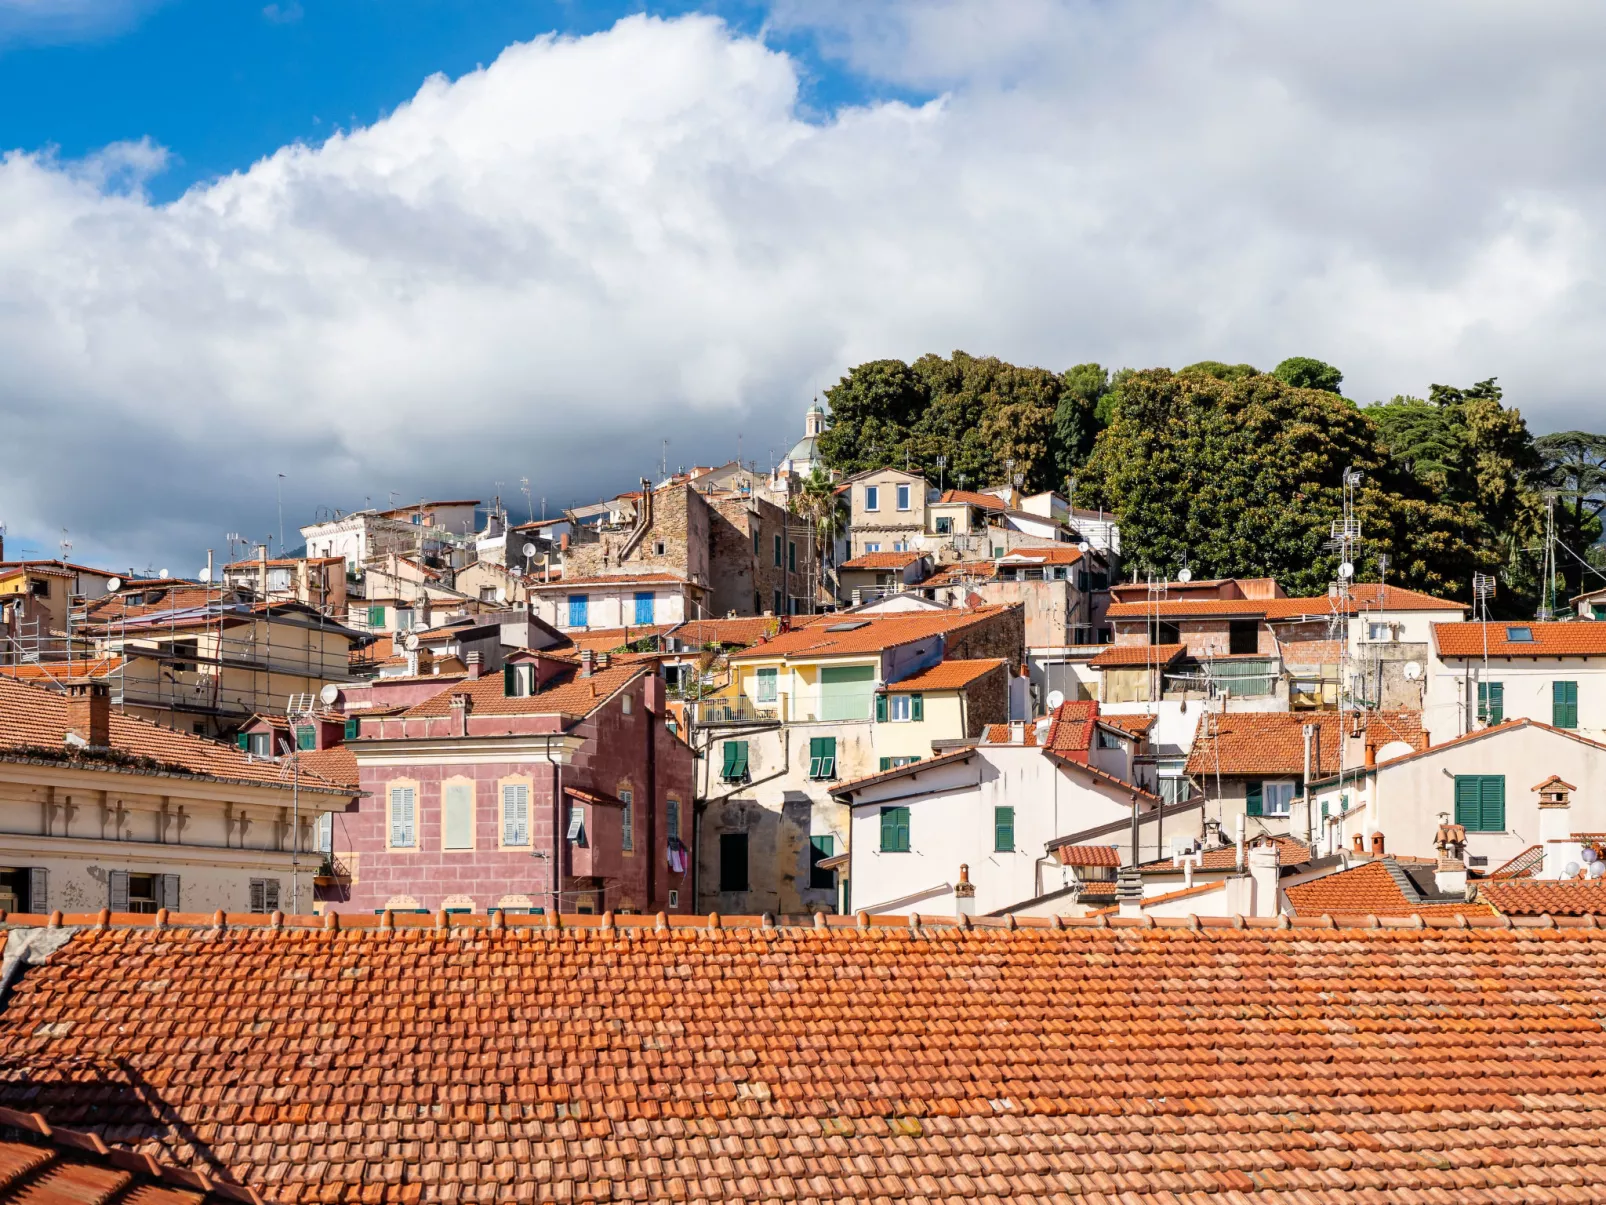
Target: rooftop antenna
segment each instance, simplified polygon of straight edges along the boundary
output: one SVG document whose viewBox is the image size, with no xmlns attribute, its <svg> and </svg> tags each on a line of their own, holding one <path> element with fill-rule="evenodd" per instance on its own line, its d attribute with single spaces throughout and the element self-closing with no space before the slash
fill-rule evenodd
<svg viewBox="0 0 1606 1205">
<path fill-rule="evenodd" d="M 59 543 L 60 554 L 60 558 L 64 563 L 69 559 L 69 555 L 73 546 L 72 542 L 68 537 L 68 529 L 64 527 L 62 530 L 62 538 Z"/>
<path fill-rule="evenodd" d="M 939 492 L 942 492 L 943 488 L 944 472 L 948 463 L 948 458 L 946 454 L 939 454 L 934 461 L 939 470 Z"/>
<path fill-rule="evenodd" d="M 1496 578 L 1492 575 L 1475 572 L 1472 581 L 1472 590 L 1474 606 L 1474 618 L 1478 618 L 1481 609 L 1481 625 L 1483 652 L 1482 681 L 1479 688 L 1485 692 L 1483 711 L 1486 717 L 1488 713 L 1487 700 L 1488 663 L 1488 608 L 1489 600 L 1496 593 Z M 1467 731 L 1471 731 L 1472 725 L 1470 721 L 1466 726 Z M 1478 708 L 1474 703 L 1474 716 Z"/>
<path fill-rule="evenodd" d="M 292 914 L 299 914 L 299 892 L 300 888 L 299 869 L 300 836 L 299 811 L 299 728 L 302 722 L 310 723 L 315 721 L 315 696 L 309 693 L 289 695 L 286 707 L 286 717 L 290 724 L 293 750 L 291 759 L 292 767 L 293 833 L 292 858 Z"/>
<path fill-rule="evenodd" d="M 668 476 L 667 466 L 668 462 L 667 455 L 667 451 L 670 441 L 668 438 L 662 438 L 661 444 L 660 477 L 663 478 Z"/>
<path fill-rule="evenodd" d="M 1545 549 L 1542 562 L 1542 583 L 1540 603 L 1536 618 L 1542 622 L 1554 618 L 1556 562 L 1554 552 L 1555 541 L 1554 518 L 1556 495 L 1554 491 L 1545 491 L 1546 519 Z"/>
<path fill-rule="evenodd" d="M 282 500 L 282 485 L 285 478 L 285 473 L 277 473 L 277 498 L 278 520 L 278 545 L 280 557 L 284 552 L 284 530 Z"/>
<path fill-rule="evenodd" d="M 396 501 L 399 496 L 399 491 L 393 489 L 388 492 L 390 505 L 390 509 L 395 509 Z"/>
<path fill-rule="evenodd" d="M 1354 555 L 1361 536 L 1361 523 L 1355 512 L 1356 493 L 1363 476 L 1359 471 L 1351 467 L 1344 470 L 1342 481 L 1342 516 L 1332 522 L 1327 548 L 1336 551 L 1339 557 L 1332 613 L 1329 621 L 1331 634 L 1341 642 L 1341 651 L 1338 688 L 1339 736 L 1337 743 L 1339 784 L 1341 789 L 1344 779 L 1348 729 L 1346 717 L 1349 702 L 1353 702 L 1350 687 L 1350 614 L 1354 573 Z"/>
<path fill-rule="evenodd" d="M 534 522 L 533 504 L 531 500 L 531 494 L 530 485 L 528 477 L 520 477 L 521 492 L 526 496 L 527 508 L 530 521 Z M 544 504 L 544 497 L 543 500 L 543 518 L 545 517 Z"/>
</svg>

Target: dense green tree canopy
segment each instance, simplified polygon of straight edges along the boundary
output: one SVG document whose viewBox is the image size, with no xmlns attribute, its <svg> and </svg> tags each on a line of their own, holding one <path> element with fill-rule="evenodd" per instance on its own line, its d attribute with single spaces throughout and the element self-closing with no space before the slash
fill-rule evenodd
<svg viewBox="0 0 1606 1205">
<path fill-rule="evenodd" d="M 1293 387 L 1316 389 L 1338 394 L 1343 377 L 1340 370 L 1321 361 L 1308 357 L 1290 357 L 1279 363 L 1272 371 L 1272 375 L 1284 383 Z"/>
</svg>

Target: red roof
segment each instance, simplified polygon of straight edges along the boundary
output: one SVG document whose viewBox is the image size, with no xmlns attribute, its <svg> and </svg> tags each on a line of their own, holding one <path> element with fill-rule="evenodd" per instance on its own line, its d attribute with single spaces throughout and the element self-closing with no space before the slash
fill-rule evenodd
<svg viewBox="0 0 1606 1205">
<path fill-rule="evenodd" d="M 309 772 L 328 782 L 347 786 L 355 792 L 358 788 L 359 779 L 355 757 L 349 745 L 341 744 L 322 750 L 311 750 L 296 754 L 302 764 L 304 773 Z"/>
<path fill-rule="evenodd" d="M 948 660 L 893 683 L 887 684 L 879 689 L 890 692 L 959 690 L 991 672 L 999 671 L 1007 675 L 1007 662 L 1002 659 L 978 659 L 974 660 Z"/>
<path fill-rule="evenodd" d="M 840 569 L 850 570 L 902 569 L 923 557 L 923 553 L 916 551 L 891 551 L 889 552 L 867 552 L 841 564 Z"/>
<path fill-rule="evenodd" d="M 962 503 L 988 510 L 1001 511 L 1007 509 L 1005 501 L 997 496 L 971 491 L 949 489 L 945 491 L 934 505 Z"/>
<path fill-rule="evenodd" d="M 403 712 L 405 718 L 450 715 L 452 710 L 451 697 L 466 693 L 471 697 L 471 715 L 562 715 L 580 717 L 588 715 L 633 679 L 651 671 L 651 663 L 638 660 L 623 661 L 615 658 L 607 668 L 597 669 L 587 678 L 577 668 L 555 677 L 534 696 L 506 697 L 503 674 L 493 674 L 472 680 L 466 679 Z"/>
<path fill-rule="evenodd" d="M 1090 667 L 1099 669 L 1156 667 L 1165 668 L 1186 654 L 1186 645 L 1178 644 L 1116 644 L 1108 646 L 1088 662 Z"/>
<path fill-rule="evenodd" d="M 1539 880 L 1514 878 L 1497 881 L 1485 881 L 1479 884 L 1479 898 L 1504 915 L 1542 915 L 1561 916 L 1606 915 L 1606 880 Z"/>
<path fill-rule="evenodd" d="M 1444 915 L 1487 915 L 1492 911 L 1486 903 L 1426 903 L 1413 901 L 1399 885 L 1383 861 L 1372 861 L 1356 867 L 1285 888 L 1284 892 L 1297 915 L 1373 915 L 1377 916 Z"/>
<path fill-rule="evenodd" d="M 1355 712 L 1344 718 L 1338 712 L 1207 712 L 1202 714 L 1186 767 L 1188 775 L 1302 775 L 1305 755 L 1304 725 L 1313 723 L 1320 728 L 1312 768 L 1312 780 L 1338 773 L 1341 725 L 1363 723 L 1369 739 L 1380 748 L 1398 740 L 1418 751 L 1428 749 L 1419 711 L 1381 711 L 1364 713 L 1364 720 L 1357 721 Z"/>
<path fill-rule="evenodd" d="M 668 634 L 677 642 L 693 648 L 700 648 L 710 644 L 745 647 L 753 645 L 766 635 L 778 630 L 779 622 L 777 618 L 762 616 L 739 616 L 726 618 L 688 621 L 672 629 Z"/>
<path fill-rule="evenodd" d="M 888 649 L 941 634 L 950 634 L 972 626 L 993 620 L 1009 611 L 1010 607 L 998 605 L 961 609 L 929 610 L 878 615 L 866 614 L 824 616 L 813 622 L 779 634 L 770 640 L 729 656 L 731 660 L 790 657 L 803 658 L 876 654 Z"/>
<path fill-rule="evenodd" d="M 1082 867 L 1119 867 L 1122 863 L 1120 852 L 1116 847 L 1091 845 L 1059 846 L 1055 851 L 1062 865 Z"/>
<path fill-rule="evenodd" d="M 1576 620 L 1557 622 L 1493 622 L 1439 623 L 1432 626 L 1439 655 L 1445 657 L 1480 657 L 1484 655 L 1486 635 L 1489 656 L 1511 657 L 1568 656 L 1606 656 L 1606 622 Z M 1523 631 L 1532 637 L 1528 640 L 1510 638 Z"/>
<path fill-rule="evenodd" d="M 1590 1200 L 1593 1139 L 1606 1128 L 1597 1067 L 1606 1062 L 1606 1034 L 1594 1019 L 1606 929 L 1509 927 L 1493 916 L 1335 930 L 1317 920 L 1101 919 L 977 918 L 968 929 L 891 918 L 865 926 L 761 928 L 756 918 L 657 928 L 654 918 L 571 918 L 556 930 L 524 916 L 493 932 L 482 917 L 397 917 L 394 932 L 353 916 L 350 929 L 253 928 L 247 918 L 80 931 L 23 977 L 0 1021 L 0 1100 L 282 1201 L 875 1201 L 1298 1202 Z"/>
<path fill-rule="evenodd" d="M 963 583 L 975 579 L 979 585 L 980 580 L 993 580 L 996 576 L 996 563 L 990 560 L 984 561 L 963 561 L 948 564 L 918 584 L 921 590 Z"/>
<path fill-rule="evenodd" d="M 1107 617 L 1115 619 L 1154 617 L 1171 619 L 1239 616 L 1285 621 L 1308 617 L 1323 617 L 1340 612 L 1339 598 L 1329 595 L 1300 597 L 1223 599 L 1219 598 L 1186 598 L 1114 603 L 1107 608 Z M 1375 584 L 1361 584 L 1353 587 L 1348 612 L 1352 614 L 1381 611 L 1465 611 L 1465 604 L 1397 587 L 1382 588 Z"/>
<path fill-rule="evenodd" d="M 1073 545 L 1059 545 L 1035 547 L 1024 546 L 1011 549 L 1002 557 L 997 559 L 1000 565 L 1071 565 L 1080 561 L 1083 556 L 1081 550 Z"/>
</svg>

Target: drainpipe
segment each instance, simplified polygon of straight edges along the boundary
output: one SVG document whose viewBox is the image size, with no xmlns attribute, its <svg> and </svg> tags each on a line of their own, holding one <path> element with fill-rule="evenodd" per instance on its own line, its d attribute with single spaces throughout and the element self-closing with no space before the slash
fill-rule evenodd
<svg viewBox="0 0 1606 1205">
<path fill-rule="evenodd" d="M 562 785 L 561 764 L 553 756 L 552 738 L 550 733 L 545 751 L 547 760 L 552 768 L 553 796 L 553 846 L 550 857 L 549 870 L 549 892 L 551 896 L 553 915 L 561 914 L 561 872 L 565 830 L 563 822 L 564 812 L 562 797 Z"/>
</svg>

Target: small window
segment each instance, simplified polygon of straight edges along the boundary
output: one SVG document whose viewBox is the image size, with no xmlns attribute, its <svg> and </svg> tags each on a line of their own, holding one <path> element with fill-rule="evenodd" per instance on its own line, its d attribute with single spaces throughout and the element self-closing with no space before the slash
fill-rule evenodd
<svg viewBox="0 0 1606 1205">
<path fill-rule="evenodd" d="M 898 511 L 907 511 L 911 509 L 911 492 L 909 484 L 898 484 L 896 488 L 896 505 Z"/>
<path fill-rule="evenodd" d="M 1229 653 L 1233 655 L 1256 654 L 1259 650 L 1259 622 L 1255 620 L 1231 620 L 1229 626 Z M 1177 643 L 1176 639 L 1160 643 Z"/>
<path fill-rule="evenodd" d="M 621 710 L 624 715 L 629 715 L 633 713 L 633 697 L 628 693 L 621 696 Z"/>
<path fill-rule="evenodd" d="M 503 811 L 503 844 L 510 846 L 524 846 L 529 844 L 529 786 L 525 784 L 507 784 L 502 788 Z"/>
<path fill-rule="evenodd" d="M 176 640 L 172 643 L 171 648 L 174 659 L 172 666 L 173 671 L 177 673 L 194 672 L 197 667 L 196 663 L 199 653 L 199 641 L 194 639 Z"/>
<path fill-rule="evenodd" d="M 864 497 L 864 508 L 868 511 L 875 511 L 879 509 L 879 486 L 865 486 Z"/>
<path fill-rule="evenodd" d="M 1289 782 L 1264 783 L 1263 792 L 1263 812 L 1264 816 L 1287 817 L 1291 812 L 1291 802 L 1295 792 L 1295 785 Z"/>
<path fill-rule="evenodd" d="M 1470 832 L 1505 832 L 1505 777 L 1501 775 L 1457 775 L 1454 781 L 1454 793 L 1455 823 L 1462 825 Z"/>
<path fill-rule="evenodd" d="M 726 833 L 719 836 L 719 890 L 723 892 L 744 892 L 749 889 L 748 868 L 748 835 L 744 833 Z"/>
<path fill-rule="evenodd" d="M 246 742 L 246 751 L 255 756 L 267 757 L 272 756 L 272 732 L 258 732 L 249 734 L 242 734 Z"/>
<path fill-rule="evenodd" d="M 568 622 L 567 626 L 575 628 L 583 628 L 588 626 L 588 612 L 589 596 L 582 594 L 567 596 Z"/>
<path fill-rule="evenodd" d="M 776 589 L 773 593 L 773 614 L 778 615 L 784 614 L 783 605 L 784 600 L 782 590 Z"/>
<path fill-rule="evenodd" d="M 396 629 L 400 631 L 410 631 L 414 625 L 414 612 L 409 609 L 397 609 L 395 613 L 396 623 Z"/>
<path fill-rule="evenodd" d="M 332 854 L 332 844 L 333 814 L 326 812 L 320 815 L 317 822 L 317 834 L 315 839 L 317 852 L 327 855 Z"/>
<path fill-rule="evenodd" d="M 443 795 L 442 847 L 447 850 L 466 850 L 474 847 L 474 797 L 472 784 L 459 782 L 446 784 Z"/>
<path fill-rule="evenodd" d="M 344 723 L 344 739 L 349 740 L 358 739 L 360 731 L 360 719 L 357 717 L 348 717 Z"/>
<path fill-rule="evenodd" d="M 762 668 L 756 671 L 755 692 L 755 700 L 760 703 L 776 703 L 778 693 L 778 668 Z"/>
<path fill-rule="evenodd" d="M 778 534 L 773 537 L 773 562 L 775 567 L 780 567 L 782 564 L 782 547 L 783 543 L 781 535 Z"/>
<path fill-rule="evenodd" d="M 1506 631 L 1506 639 L 1508 643 L 1533 643 L 1535 638 L 1531 627 L 1523 626 L 1507 626 Z"/>
<path fill-rule="evenodd" d="M 935 528 L 936 534 L 943 535 L 947 535 L 952 534 L 952 517 L 940 516 L 935 519 Z"/>
<path fill-rule="evenodd" d="M 1159 621 L 1149 623 L 1149 640 L 1152 645 L 1172 645 L 1181 643 L 1179 626 L 1175 622 Z"/>
<path fill-rule="evenodd" d="M 864 553 L 879 553 L 881 550 L 881 544 L 878 542 L 864 544 Z"/>
<path fill-rule="evenodd" d="M 410 787 L 397 787 L 390 790 L 390 845 L 394 848 L 413 848 L 416 839 L 415 818 L 415 790 Z"/>
<path fill-rule="evenodd" d="M 1010 806 L 999 806 L 994 808 L 994 852 L 1015 852 L 1014 816 L 1014 808 Z"/>
<path fill-rule="evenodd" d="M 249 884 L 249 893 L 248 911 L 259 914 L 271 913 L 280 910 L 280 879 L 250 879 Z"/>
<path fill-rule="evenodd" d="M 1124 746 L 1122 739 L 1116 734 L 1107 730 L 1099 728 L 1097 738 L 1097 747 L 1101 749 L 1120 749 Z"/>
<path fill-rule="evenodd" d="M 656 541 L 653 546 L 654 550 L 654 555 L 661 557 L 666 555 L 666 543 L 663 541 Z"/>
<path fill-rule="evenodd" d="M 836 737 L 817 737 L 810 739 L 810 751 L 809 778 L 815 780 L 827 780 L 835 777 Z"/>
<path fill-rule="evenodd" d="M 296 746 L 299 751 L 311 751 L 316 749 L 316 731 L 314 727 L 309 725 L 305 725 L 296 727 Z"/>
<path fill-rule="evenodd" d="M 581 847 L 585 847 L 587 843 L 584 821 L 584 809 L 578 805 L 571 805 L 567 833 L 567 840 Z"/>
<path fill-rule="evenodd" d="M 797 546 L 795 541 L 788 541 L 788 550 L 787 567 L 789 573 L 797 573 Z"/>
<path fill-rule="evenodd" d="M 634 622 L 639 625 L 650 625 L 654 623 L 654 594 L 649 591 L 646 592 L 637 592 L 634 597 Z"/>
<path fill-rule="evenodd" d="M 748 741 L 726 741 L 723 745 L 723 765 L 721 777 L 723 781 L 734 783 L 747 781 L 749 776 L 749 756 Z"/>
<path fill-rule="evenodd" d="M 367 624 L 370 629 L 383 629 L 385 625 L 385 607 L 381 605 L 372 605 L 367 608 Z"/>
<path fill-rule="evenodd" d="M 675 910 L 679 905 L 679 891 L 676 889 L 670 889 L 668 893 L 668 907 Z"/>
<path fill-rule="evenodd" d="M 35 580 L 30 583 L 30 593 L 35 597 L 48 599 L 50 595 L 50 583 L 45 580 Z"/>
<path fill-rule="evenodd" d="M 125 911 L 143 914 L 154 914 L 158 909 L 157 893 L 159 876 L 151 874 L 129 874 L 127 878 L 128 888 L 128 905 Z"/>
<path fill-rule="evenodd" d="M 837 883 L 834 870 L 820 868 L 819 862 L 834 856 L 834 835 L 820 835 L 810 837 L 810 872 L 809 885 L 811 889 L 818 890 L 833 889 Z"/>
<path fill-rule="evenodd" d="M 672 841 L 679 840 L 681 835 L 680 828 L 680 801 L 671 797 L 666 802 L 666 837 Z"/>
<path fill-rule="evenodd" d="M 621 849 L 626 852 L 634 852 L 634 822 L 633 791 L 627 790 L 621 790 L 618 797 L 623 805 L 621 820 Z"/>
<path fill-rule="evenodd" d="M 1367 639 L 1373 642 L 1385 642 L 1392 639 L 1392 625 L 1385 623 L 1369 623 L 1367 629 Z"/>
<path fill-rule="evenodd" d="M 910 696 L 906 694 L 894 694 L 889 697 L 889 721 L 894 722 L 908 722 L 910 718 Z"/>
<path fill-rule="evenodd" d="M 880 852 L 910 852 L 910 843 L 909 807 L 905 806 L 890 806 L 880 808 Z"/>
</svg>

